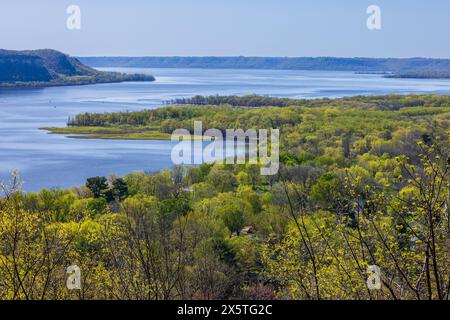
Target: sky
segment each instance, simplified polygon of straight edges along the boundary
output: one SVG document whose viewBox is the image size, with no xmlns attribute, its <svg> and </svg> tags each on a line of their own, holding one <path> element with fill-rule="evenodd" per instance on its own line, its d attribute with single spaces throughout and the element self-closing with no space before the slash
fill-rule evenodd
<svg viewBox="0 0 450 320">
<path fill-rule="evenodd" d="M 425 57 L 450 58 L 450 0 L 197 0 L 0 0 L 0 48 L 16 50 L 46 48 L 56 49 L 75 56 L 327 56 L 350 57 Z M 381 30 L 368 30 L 366 23 L 369 16 L 366 11 L 369 5 L 377 5 L 381 11 Z M 69 30 L 66 23 L 69 16 L 66 11 L 70 5 L 77 5 L 81 11 L 81 30 Z"/>
</svg>

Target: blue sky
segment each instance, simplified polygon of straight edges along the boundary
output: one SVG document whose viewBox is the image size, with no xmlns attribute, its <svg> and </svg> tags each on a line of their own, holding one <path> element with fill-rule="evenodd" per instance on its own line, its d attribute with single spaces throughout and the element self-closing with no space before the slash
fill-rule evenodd
<svg viewBox="0 0 450 320">
<path fill-rule="evenodd" d="M 73 55 L 122 55 L 137 56 L 146 55 L 155 56 L 159 55 L 202 56 L 212 55 L 229 56 L 237 55 L 252 56 L 323 56 L 414 57 L 418 56 L 450 58 L 450 0 L 444 0 L 229 0 L 30 0 L 0 0 L 0 48 L 12 49 L 54 48 Z M 379 5 L 382 15 L 382 30 L 369 31 L 366 26 L 366 9 L 371 4 Z M 66 8 L 74 3 L 81 8 L 81 30 L 71 31 L 66 28 Z"/>
</svg>

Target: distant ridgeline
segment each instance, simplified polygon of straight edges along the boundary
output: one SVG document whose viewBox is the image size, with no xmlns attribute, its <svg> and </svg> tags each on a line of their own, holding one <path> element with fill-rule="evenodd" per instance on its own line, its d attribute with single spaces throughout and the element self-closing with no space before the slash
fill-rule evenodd
<svg viewBox="0 0 450 320">
<path fill-rule="evenodd" d="M 450 78 L 450 59 L 439 59 L 417 58 L 400 59 L 396 58 L 366 58 L 304 57 L 295 58 L 283 57 L 84 57 L 78 59 L 89 66 L 98 67 L 134 67 L 157 68 L 201 68 L 234 69 L 270 69 L 295 70 L 351 71 L 361 73 L 384 73 L 389 77 L 439 78 Z"/>
<path fill-rule="evenodd" d="M 128 81 L 154 81 L 152 76 L 136 74 L 131 75 L 113 72 L 101 72 L 84 65 L 77 59 L 54 50 L 16 51 L 0 50 L 0 87 L 38 87 L 89 84 Z"/>
</svg>

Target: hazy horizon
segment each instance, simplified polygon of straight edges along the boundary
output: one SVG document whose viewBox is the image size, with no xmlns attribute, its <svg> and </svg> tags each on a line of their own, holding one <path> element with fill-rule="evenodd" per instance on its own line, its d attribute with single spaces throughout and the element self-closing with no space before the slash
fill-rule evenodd
<svg viewBox="0 0 450 320">
<path fill-rule="evenodd" d="M 86 58 L 152 58 L 179 58 L 177 57 L 184 58 L 315 58 L 319 58 L 360 59 L 427 59 L 446 60 L 450 60 L 450 57 L 438 58 L 440 57 L 413 56 L 397 57 L 388 57 L 390 56 L 382 57 L 376 56 L 372 57 L 366 56 L 333 56 L 329 55 L 319 56 L 260 56 L 252 55 L 254 56 L 246 55 L 72 55 L 66 52 L 65 53 L 75 57 Z M 53 49 L 51 48 L 40 48 L 43 49 Z M 39 49 L 31 49 L 34 50 L 41 50 Z"/>
<path fill-rule="evenodd" d="M 184 58 L 211 58 L 209 57 L 218 58 L 277 58 L 327 58 L 370 59 L 432 59 L 449 60 L 450 57 L 440 57 L 418 56 L 410 56 L 400 57 L 388 56 L 384 57 L 380 56 L 335 56 L 331 55 L 315 56 L 268 56 L 246 55 L 110 55 L 106 54 L 98 55 L 74 55 L 69 52 L 61 51 L 61 52 L 73 57 L 86 58 L 147 58 L 145 57 L 154 58 L 162 57 L 165 58 L 175 58 L 179 57 Z M 38 48 L 18 49 L 0 48 L 0 50 L 17 51 L 51 50 L 60 50 L 53 48 Z"/>
</svg>

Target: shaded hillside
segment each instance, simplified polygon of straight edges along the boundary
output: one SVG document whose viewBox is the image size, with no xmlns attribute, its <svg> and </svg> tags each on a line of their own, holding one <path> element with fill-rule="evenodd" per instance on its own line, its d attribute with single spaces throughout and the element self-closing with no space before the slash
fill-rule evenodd
<svg viewBox="0 0 450 320">
<path fill-rule="evenodd" d="M 0 86 L 5 87 L 38 87 L 42 86 L 75 85 L 127 81 L 153 81 L 154 77 L 146 75 L 131 75 L 119 73 L 107 72 L 98 71 L 83 64 L 77 59 L 54 50 L 46 49 L 45 50 L 25 51 L 20 51 L 0 50 Z"/>
</svg>

